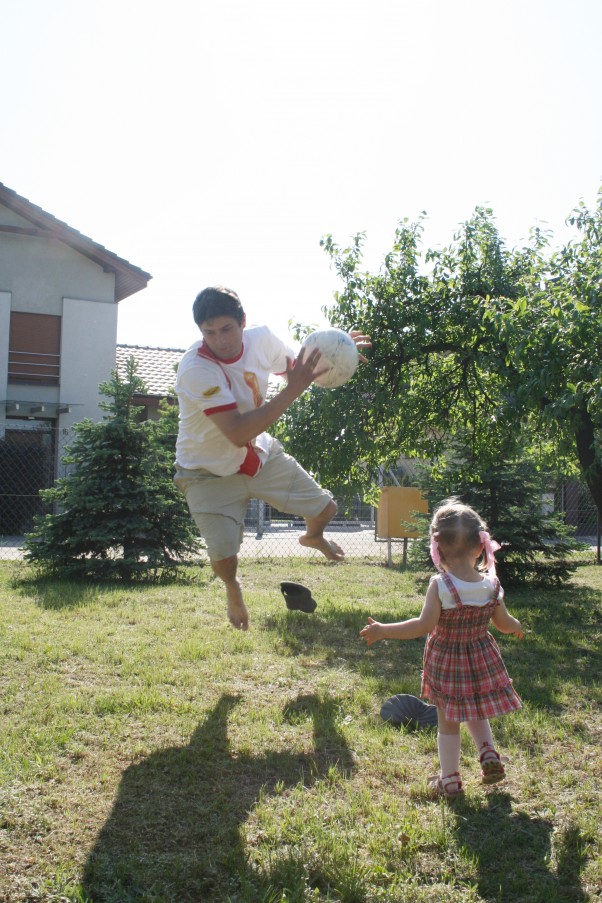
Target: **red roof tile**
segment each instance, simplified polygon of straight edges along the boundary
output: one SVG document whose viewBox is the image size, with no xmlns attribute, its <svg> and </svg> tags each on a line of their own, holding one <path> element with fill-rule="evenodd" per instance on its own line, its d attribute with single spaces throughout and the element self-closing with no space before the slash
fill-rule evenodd
<svg viewBox="0 0 602 903">
<path fill-rule="evenodd" d="M 133 356 L 137 364 L 137 374 L 144 382 L 146 386 L 146 394 L 159 397 L 167 396 L 174 385 L 176 376 L 175 370 L 184 353 L 184 349 L 168 349 L 119 344 L 116 349 L 116 364 L 118 373 L 123 375 L 127 361 Z"/>
</svg>

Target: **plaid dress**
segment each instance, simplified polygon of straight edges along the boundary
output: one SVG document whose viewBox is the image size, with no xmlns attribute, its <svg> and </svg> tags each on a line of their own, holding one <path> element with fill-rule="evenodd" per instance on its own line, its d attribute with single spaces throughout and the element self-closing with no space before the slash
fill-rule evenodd
<svg viewBox="0 0 602 903">
<path fill-rule="evenodd" d="M 521 701 L 514 689 L 495 640 L 488 630 L 489 622 L 498 601 L 500 582 L 496 579 L 493 597 L 483 606 L 463 605 L 460 596 L 449 575 L 443 571 L 442 576 L 456 603 L 455 609 L 443 609 L 438 623 L 428 636 L 425 647 L 421 695 L 443 711 L 447 720 L 457 722 L 486 719 L 521 708 Z"/>
</svg>

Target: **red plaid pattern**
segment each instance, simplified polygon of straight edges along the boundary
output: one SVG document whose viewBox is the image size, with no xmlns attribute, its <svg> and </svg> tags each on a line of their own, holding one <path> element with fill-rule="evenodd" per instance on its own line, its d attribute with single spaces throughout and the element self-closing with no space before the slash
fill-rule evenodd
<svg viewBox="0 0 602 903">
<path fill-rule="evenodd" d="M 490 619 L 498 603 L 499 581 L 494 597 L 483 607 L 464 606 L 449 577 L 446 581 L 456 600 L 456 609 L 443 609 L 439 622 L 426 639 L 421 695 L 442 710 L 449 721 L 481 720 L 508 713 L 521 708 L 522 702 L 513 687 L 496 642 L 488 630 Z"/>
</svg>

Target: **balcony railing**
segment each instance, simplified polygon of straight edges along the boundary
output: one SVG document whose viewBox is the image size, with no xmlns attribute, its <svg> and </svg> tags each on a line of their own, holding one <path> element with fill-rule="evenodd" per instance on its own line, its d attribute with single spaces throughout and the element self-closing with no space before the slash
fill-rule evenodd
<svg viewBox="0 0 602 903">
<path fill-rule="evenodd" d="M 8 381 L 53 385 L 58 385 L 60 377 L 60 354 L 9 350 L 8 371 Z"/>
</svg>

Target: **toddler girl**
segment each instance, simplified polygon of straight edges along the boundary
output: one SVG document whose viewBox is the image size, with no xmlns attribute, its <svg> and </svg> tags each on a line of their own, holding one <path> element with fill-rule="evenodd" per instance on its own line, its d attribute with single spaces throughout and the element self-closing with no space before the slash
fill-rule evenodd
<svg viewBox="0 0 602 903">
<path fill-rule="evenodd" d="M 477 748 L 484 784 L 492 784 L 504 779 L 505 771 L 500 756 L 495 749 L 489 721 L 490 717 L 508 713 L 521 707 L 520 698 L 514 690 L 495 640 L 488 631 L 489 620 L 501 631 L 523 638 L 521 623 L 509 614 L 503 602 L 503 592 L 495 571 L 494 550 L 500 546 L 491 540 L 485 523 L 473 509 L 454 499 L 449 499 L 436 508 L 430 528 L 432 560 L 440 573 L 431 578 L 420 617 L 384 625 L 370 618 L 360 634 L 369 645 L 381 639 L 412 639 L 428 634 L 425 648 L 421 695 L 437 706 L 440 773 L 429 781 L 439 794 L 452 799 L 463 792 L 459 770 L 460 754 L 460 723 L 464 722 Z M 484 552 L 486 563 L 485 574 L 476 567 Z"/>
</svg>

